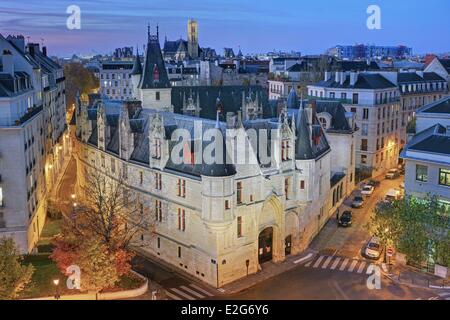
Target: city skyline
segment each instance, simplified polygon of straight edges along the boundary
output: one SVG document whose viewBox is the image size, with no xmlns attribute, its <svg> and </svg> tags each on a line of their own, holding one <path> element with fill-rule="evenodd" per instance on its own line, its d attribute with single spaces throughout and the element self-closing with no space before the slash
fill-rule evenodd
<svg viewBox="0 0 450 320">
<path fill-rule="evenodd" d="M 38 3 L 28 0 L 19 3 L 7 0 L 0 5 L 0 28 L 4 36 L 11 34 L 22 34 L 32 42 L 45 43 L 57 56 L 68 56 L 75 54 L 109 53 L 117 47 L 143 45 L 146 41 L 146 27 L 149 22 L 153 30 L 159 23 L 161 42 L 165 36 L 172 41 L 181 37 L 186 38 L 186 24 L 189 17 L 197 19 L 199 23 L 199 42 L 202 47 L 212 47 L 219 51 L 224 47 L 242 48 L 243 53 L 255 53 L 271 51 L 275 49 L 285 51 L 299 51 L 305 54 L 323 53 L 326 49 L 338 44 L 372 43 L 378 45 L 405 45 L 413 48 L 414 54 L 435 53 L 444 53 L 450 50 L 445 42 L 435 39 L 448 39 L 450 35 L 450 28 L 443 27 L 450 4 L 446 1 L 432 0 L 427 7 L 427 16 L 423 17 L 423 11 L 418 1 L 409 1 L 407 11 L 404 3 L 391 3 L 384 0 L 375 2 L 348 0 L 346 6 L 336 1 L 318 1 L 311 3 L 286 0 L 281 3 L 263 0 L 257 8 L 254 2 L 229 1 L 225 4 L 214 1 L 206 3 L 198 0 L 190 1 L 188 5 L 179 1 L 168 3 L 163 1 L 124 3 L 120 1 L 55 1 L 43 1 Z M 365 24 L 369 14 L 365 13 L 370 4 L 377 4 L 381 10 L 381 30 L 369 30 Z M 81 30 L 69 30 L 65 24 L 69 15 L 66 11 L 70 5 L 78 5 L 81 10 Z"/>
</svg>

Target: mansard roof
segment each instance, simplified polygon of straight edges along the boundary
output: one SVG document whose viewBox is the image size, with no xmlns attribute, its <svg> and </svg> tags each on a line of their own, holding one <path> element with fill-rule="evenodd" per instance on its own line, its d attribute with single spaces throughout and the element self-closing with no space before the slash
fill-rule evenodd
<svg viewBox="0 0 450 320">
<path fill-rule="evenodd" d="M 396 88 L 397 86 L 380 74 L 376 73 L 360 73 L 356 82 L 353 86 L 350 83 L 350 76 L 346 74 L 343 84 L 335 81 L 334 76 L 330 80 L 322 81 L 314 85 L 314 86 L 330 88 L 340 88 L 344 89 L 348 88 L 361 89 L 373 89 L 371 90 L 381 89 Z"/>
<path fill-rule="evenodd" d="M 162 55 L 160 46 L 158 36 L 149 35 L 144 64 L 143 73 L 139 87 L 143 89 L 169 88 L 170 84 Z"/>
</svg>

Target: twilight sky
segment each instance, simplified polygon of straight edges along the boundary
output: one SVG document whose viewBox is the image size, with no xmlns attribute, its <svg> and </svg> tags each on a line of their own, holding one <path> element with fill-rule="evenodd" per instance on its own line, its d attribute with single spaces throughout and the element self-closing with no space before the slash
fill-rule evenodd
<svg viewBox="0 0 450 320">
<path fill-rule="evenodd" d="M 0 33 L 5 36 L 9 34 L 22 34 L 30 37 L 30 41 L 40 42 L 42 37 L 51 55 L 69 56 L 74 53 L 107 53 L 117 47 L 143 45 L 146 40 L 146 26 L 149 21 L 154 28 L 159 21 L 161 41 L 166 34 L 169 39 L 186 38 L 187 20 L 190 16 L 199 21 L 199 38 L 201 47 L 211 46 L 221 53 L 224 46 L 237 49 L 240 44 L 244 53 L 265 52 L 275 49 L 300 51 L 304 54 L 321 53 L 329 47 L 338 44 L 371 43 L 381 45 L 393 45 L 404 44 L 413 47 L 415 53 L 450 52 L 450 22 L 448 15 L 450 8 L 450 0 L 245 0 L 101 0 L 0 0 Z M 371 3 L 381 7 L 382 30 L 369 30 L 366 26 L 367 15 L 366 10 Z M 70 30 L 65 26 L 68 15 L 65 11 L 69 5 L 78 5 L 81 10 L 81 30 Z"/>
</svg>

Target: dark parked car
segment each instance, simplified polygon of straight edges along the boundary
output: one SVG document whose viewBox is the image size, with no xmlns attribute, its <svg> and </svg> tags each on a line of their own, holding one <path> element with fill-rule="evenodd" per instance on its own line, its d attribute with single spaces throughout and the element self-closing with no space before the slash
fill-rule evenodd
<svg viewBox="0 0 450 320">
<path fill-rule="evenodd" d="M 339 224 L 339 226 L 348 227 L 352 225 L 352 212 L 350 211 L 345 211 L 340 217 L 338 222 Z"/>
<path fill-rule="evenodd" d="M 364 203 L 364 200 L 362 196 L 355 196 L 353 201 L 352 202 L 352 208 L 362 208 Z"/>
<path fill-rule="evenodd" d="M 372 179 L 368 181 L 367 184 L 367 185 L 374 186 L 372 187 L 376 188 L 380 186 L 380 181 L 379 181 Z"/>
</svg>

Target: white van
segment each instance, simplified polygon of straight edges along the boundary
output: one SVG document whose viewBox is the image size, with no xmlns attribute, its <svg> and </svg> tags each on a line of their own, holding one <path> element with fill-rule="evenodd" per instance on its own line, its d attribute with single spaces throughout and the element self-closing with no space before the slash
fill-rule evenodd
<svg viewBox="0 0 450 320">
<path fill-rule="evenodd" d="M 392 201 L 401 199 L 401 192 L 399 190 L 395 189 L 389 189 L 385 196 L 385 200 L 388 201 Z"/>
</svg>

